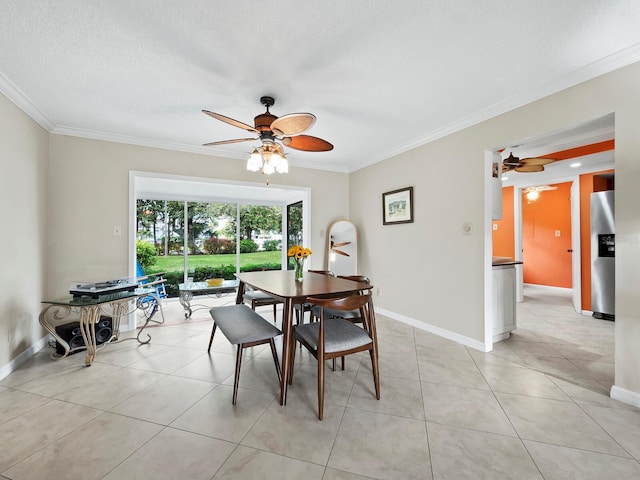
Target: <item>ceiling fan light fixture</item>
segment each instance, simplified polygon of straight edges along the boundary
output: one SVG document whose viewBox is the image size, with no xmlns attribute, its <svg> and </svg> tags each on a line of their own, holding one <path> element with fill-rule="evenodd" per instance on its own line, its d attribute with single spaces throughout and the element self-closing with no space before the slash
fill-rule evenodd
<svg viewBox="0 0 640 480">
<path fill-rule="evenodd" d="M 247 170 L 255 172 L 259 171 L 262 167 L 263 161 L 261 154 L 259 153 L 257 149 L 254 149 L 248 160 L 247 165 Z"/>
<path fill-rule="evenodd" d="M 270 175 L 276 172 L 279 173 L 288 173 L 288 162 L 280 150 L 281 147 L 274 143 L 275 144 L 266 144 L 258 148 L 254 149 L 247 162 L 247 170 L 256 172 L 259 171 L 266 175 Z"/>
<path fill-rule="evenodd" d="M 537 190 L 533 190 L 526 193 L 526 196 L 529 201 L 534 201 L 538 199 L 539 197 L 539 193 Z"/>
<path fill-rule="evenodd" d="M 267 161 L 263 164 L 262 169 L 262 173 L 268 175 L 269 175 L 273 174 L 276 170 L 274 165 L 271 161 Z"/>
</svg>

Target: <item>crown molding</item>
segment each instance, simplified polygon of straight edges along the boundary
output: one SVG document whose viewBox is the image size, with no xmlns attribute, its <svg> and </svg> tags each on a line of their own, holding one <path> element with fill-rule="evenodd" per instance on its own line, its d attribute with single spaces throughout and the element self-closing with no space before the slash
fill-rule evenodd
<svg viewBox="0 0 640 480">
<path fill-rule="evenodd" d="M 555 81 L 550 82 L 523 94 L 515 96 L 454 122 L 434 130 L 403 145 L 383 152 L 351 168 L 328 164 L 290 161 L 290 165 L 297 167 L 347 173 L 351 173 L 439 139 L 550 95 L 639 61 L 640 61 L 640 44 L 636 44 L 590 64 L 586 65 Z M 228 158 L 244 159 L 243 156 L 220 152 L 210 148 L 151 139 L 106 133 L 56 125 L 49 117 L 36 107 L 32 101 L 2 73 L 0 73 L 0 92 L 4 95 L 41 126 L 51 133 L 171 150 Z"/>
<path fill-rule="evenodd" d="M 28 97 L 3 74 L 0 71 L 0 92 L 16 105 L 20 109 L 45 129 L 50 132 L 54 127 L 54 123 L 41 111 L 35 106 Z"/>
<path fill-rule="evenodd" d="M 640 61 L 640 44 L 636 44 L 590 64 L 584 66 L 559 79 L 540 86 L 540 87 L 495 104 L 474 114 L 435 130 L 406 144 L 384 152 L 374 157 L 369 161 L 358 165 L 349 171 L 353 172 L 366 167 L 434 141 L 457 132 L 538 100 L 597 77 Z"/>
<path fill-rule="evenodd" d="M 247 157 L 243 154 L 232 154 L 208 147 L 196 146 L 173 142 L 169 142 L 139 137 L 114 134 L 91 130 L 81 129 L 69 127 L 56 127 L 49 131 L 53 134 L 70 136 L 125 144 L 155 148 L 166 150 L 184 152 L 229 159 L 235 159 L 246 161 Z M 294 161 L 289 160 L 289 165 L 294 167 L 330 171 L 341 173 L 349 173 L 346 167 L 324 164 L 312 164 Z"/>
</svg>

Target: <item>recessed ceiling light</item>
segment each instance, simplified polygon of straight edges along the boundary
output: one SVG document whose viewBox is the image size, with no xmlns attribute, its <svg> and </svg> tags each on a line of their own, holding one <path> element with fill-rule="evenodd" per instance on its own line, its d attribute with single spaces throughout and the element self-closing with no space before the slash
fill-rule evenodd
<svg viewBox="0 0 640 480">
<path fill-rule="evenodd" d="M 579 162 L 575 162 L 571 164 L 570 165 L 571 168 L 576 168 L 581 166 L 581 163 Z"/>
</svg>

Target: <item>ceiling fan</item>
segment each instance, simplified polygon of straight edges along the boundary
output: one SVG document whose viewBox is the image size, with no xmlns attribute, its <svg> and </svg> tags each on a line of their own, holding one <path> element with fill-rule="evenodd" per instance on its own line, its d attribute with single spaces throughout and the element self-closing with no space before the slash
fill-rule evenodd
<svg viewBox="0 0 640 480">
<path fill-rule="evenodd" d="M 258 135 L 257 137 L 252 137 L 210 142 L 202 146 L 210 146 L 261 140 L 263 148 L 269 151 L 275 151 L 284 156 L 282 145 L 302 151 L 319 152 L 333 150 L 332 144 L 320 138 L 308 135 L 300 135 L 315 123 L 316 117 L 310 113 L 293 113 L 278 117 L 269 112 L 269 108 L 275 104 L 275 98 L 268 96 L 262 96 L 259 101 L 266 107 L 266 112 L 258 115 L 254 119 L 254 126 L 249 125 L 220 114 L 206 110 L 201 110 L 206 114 L 218 120 Z"/>
<path fill-rule="evenodd" d="M 557 160 L 549 158 L 534 157 L 521 159 L 510 153 L 509 157 L 503 160 L 502 165 L 502 172 L 514 171 L 522 173 L 540 172 L 544 171 L 544 166 Z"/>
<path fill-rule="evenodd" d="M 526 196 L 527 200 L 534 201 L 538 199 L 540 192 L 557 190 L 558 186 L 546 185 L 541 185 L 537 186 L 533 186 L 522 189 L 522 194 Z"/>
<path fill-rule="evenodd" d="M 535 192 L 550 191 L 557 190 L 558 186 L 544 185 L 541 185 L 537 186 L 533 186 L 525 188 L 522 191 L 523 195 L 531 192 Z"/>
</svg>

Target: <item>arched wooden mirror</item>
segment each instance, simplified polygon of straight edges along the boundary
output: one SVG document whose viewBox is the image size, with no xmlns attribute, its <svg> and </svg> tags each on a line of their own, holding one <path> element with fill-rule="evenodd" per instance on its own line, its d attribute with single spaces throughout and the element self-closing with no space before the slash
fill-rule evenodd
<svg viewBox="0 0 640 480">
<path fill-rule="evenodd" d="M 350 221 L 336 221 L 329 227 L 328 234 L 329 243 L 328 241 L 327 269 L 331 271 L 336 275 L 353 275 L 357 274 L 357 232 L 356 228 Z"/>
</svg>

